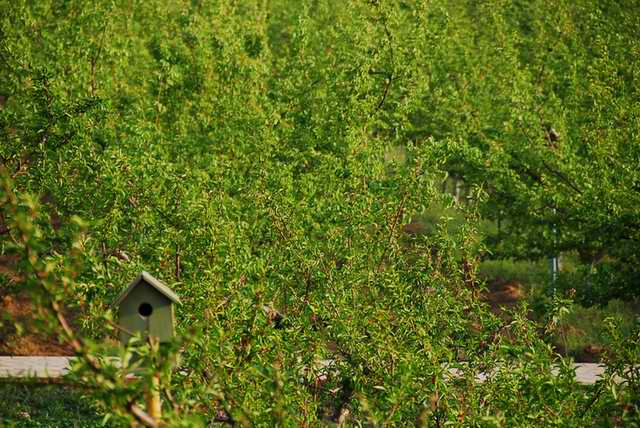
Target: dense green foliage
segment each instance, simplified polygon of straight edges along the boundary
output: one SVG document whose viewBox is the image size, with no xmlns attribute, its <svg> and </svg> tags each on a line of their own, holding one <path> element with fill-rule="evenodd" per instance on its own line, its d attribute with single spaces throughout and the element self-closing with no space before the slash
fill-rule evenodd
<svg viewBox="0 0 640 428">
<path fill-rule="evenodd" d="M 477 263 L 483 247 L 475 227 L 478 216 L 504 216 L 510 235 L 496 247 L 507 254 L 540 256 L 554 250 L 582 249 L 588 254 L 605 251 L 614 263 L 633 262 L 637 230 L 637 135 L 637 22 L 633 15 L 598 1 L 547 2 L 353 1 L 188 1 L 42 1 L 5 1 L 0 10 L 0 127 L 2 182 L 0 228 L 3 288 L 29 290 L 55 315 L 59 304 L 79 308 L 83 339 L 76 350 L 87 363 L 77 369 L 77 380 L 92 386 L 112 424 L 124 423 L 140 393 L 139 383 L 127 384 L 94 360 L 97 343 L 112 332 L 110 300 L 144 268 L 173 286 L 183 301 L 177 316 L 184 347 L 178 371 L 162 366 L 163 384 L 169 392 L 166 421 L 172 425 L 203 425 L 212 421 L 250 426 L 384 425 L 465 426 L 575 426 L 637 424 L 639 388 L 637 371 L 625 372 L 628 363 L 638 363 L 638 343 L 624 343 L 612 322 L 610 334 L 625 354 L 612 354 L 609 376 L 594 388 L 577 387 L 568 362 L 559 359 L 538 333 L 552 334 L 564 303 L 558 299 L 545 327 L 527 320 L 524 308 L 507 321 L 496 318 L 478 298 Z M 448 171 L 464 177 L 476 202 L 465 209 L 467 222 L 451 233 L 444 223 L 427 235 L 409 236 L 401 227 L 430 206 L 452 202 L 437 191 Z M 563 135 L 554 148 L 545 143 L 543 129 L 547 121 Z M 557 243 L 548 235 L 550 223 L 560 225 Z M 333 367 L 323 373 L 318 361 L 333 359 Z M 463 370 L 458 380 L 449 376 L 448 366 Z M 621 375 L 630 382 L 616 387 L 612 375 Z M 482 384 L 474 380 L 481 371 L 492 375 Z"/>
<path fill-rule="evenodd" d="M 443 90 L 426 103 L 419 129 L 419 136 L 433 136 L 447 154 L 447 168 L 471 185 L 483 186 L 490 196 L 482 206 L 482 216 L 500 221 L 503 227 L 490 239 L 492 252 L 499 257 L 538 258 L 569 252 L 578 254 L 584 266 L 577 295 L 590 304 L 614 297 L 638 296 L 640 240 L 640 178 L 637 166 L 640 161 L 640 86 L 639 1 L 507 2 L 498 7 L 490 2 L 469 6 L 457 16 L 460 22 L 451 41 L 453 54 L 444 55 L 444 65 L 433 73 L 434 86 Z"/>
</svg>

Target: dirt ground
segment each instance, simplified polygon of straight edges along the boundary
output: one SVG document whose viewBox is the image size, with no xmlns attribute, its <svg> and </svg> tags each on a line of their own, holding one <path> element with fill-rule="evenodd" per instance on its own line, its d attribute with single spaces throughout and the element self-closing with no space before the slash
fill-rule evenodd
<svg viewBox="0 0 640 428">
<path fill-rule="evenodd" d="M 0 297 L 0 355 L 15 356 L 72 356 L 73 352 L 70 346 L 59 343 L 56 337 L 32 333 L 35 329 L 34 314 L 34 306 L 25 296 L 17 295 L 5 295 Z M 15 327 L 17 322 L 19 328 Z"/>
<path fill-rule="evenodd" d="M 505 309 L 509 310 L 517 306 L 520 300 L 526 298 L 526 294 L 521 283 L 514 281 L 508 281 L 498 278 L 488 283 L 487 291 L 482 297 L 491 307 L 491 309 L 497 316 L 503 313 Z"/>
</svg>

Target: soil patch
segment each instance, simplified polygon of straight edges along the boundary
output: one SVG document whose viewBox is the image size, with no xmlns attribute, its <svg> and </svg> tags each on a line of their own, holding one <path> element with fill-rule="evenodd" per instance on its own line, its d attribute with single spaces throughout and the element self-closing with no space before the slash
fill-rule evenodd
<svg viewBox="0 0 640 428">
<path fill-rule="evenodd" d="M 36 322 L 34 316 L 36 309 L 27 296 L 17 294 L 0 296 L 0 355 L 17 356 L 73 356 L 73 350 L 69 345 L 60 343 L 55 335 L 50 336 L 37 333 Z"/>
<path fill-rule="evenodd" d="M 504 315 L 506 310 L 512 309 L 517 306 L 520 300 L 526 298 L 526 294 L 521 283 L 513 280 L 505 280 L 501 278 L 497 278 L 489 283 L 487 290 L 482 297 L 491 307 L 492 312 L 497 315 Z"/>
</svg>

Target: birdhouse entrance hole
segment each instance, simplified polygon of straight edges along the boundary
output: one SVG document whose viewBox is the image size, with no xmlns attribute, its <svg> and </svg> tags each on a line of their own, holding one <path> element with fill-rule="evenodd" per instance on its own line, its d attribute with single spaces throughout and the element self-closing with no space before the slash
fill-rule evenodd
<svg viewBox="0 0 640 428">
<path fill-rule="evenodd" d="M 151 315 L 153 311 L 153 307 L 148 303 L 143 303 L 139 305 L 138 311 L 139 315 L 143 318 L 147 318 Z"/>
<path fill-rule="evenodd" d="M 179 297 L 170 288 L 147 272 L 143 272 L 120 293 L 114 303 L 118 310 L 119 323 L 123 328 L 120 334 L 121 344 L 126 345 L 133 335 L 140 333 L 144 337 L 156 337 L 161 342 L 170 342 L 175 336 L 175 329 L 174 306 L 180 303 Z"/>
</svg>

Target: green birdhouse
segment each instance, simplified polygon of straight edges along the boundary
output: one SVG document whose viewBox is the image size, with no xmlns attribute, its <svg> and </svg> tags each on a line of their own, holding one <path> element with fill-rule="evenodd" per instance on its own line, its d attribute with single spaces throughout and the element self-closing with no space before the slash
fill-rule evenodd
<svg viewBox="0 0 640 428">
<path fill-rule="evenodd" d="M 121 344 L 126 345 L 132 335 L 140 333 L 143 338 L 152 336 L 165 343 L 175 336 L 175 316 L 174 305 L 180 303 L 178 296 L 166 285 L 144 270 L 117 298 L 114 303 L 118 310 L 119 324 L 122 328 L 120 332 Z"/>
</svg>

